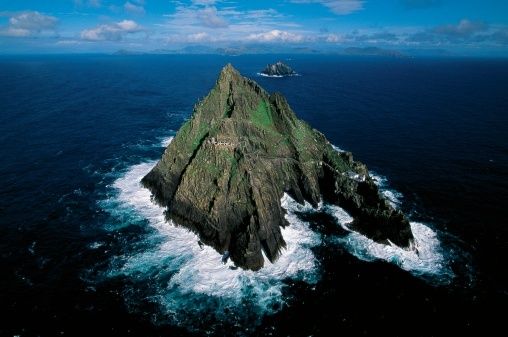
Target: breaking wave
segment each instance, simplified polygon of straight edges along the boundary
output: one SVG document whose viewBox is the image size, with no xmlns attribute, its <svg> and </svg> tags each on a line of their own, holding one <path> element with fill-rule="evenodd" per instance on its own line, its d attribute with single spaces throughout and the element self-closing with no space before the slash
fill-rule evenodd
<svg viewBox="0 0 508 337">
<path fill-rule="evenodd" d="M 281 230 L 288 247 L 273 265 L 265 258 L 265 267 L 256 272 L 236 268 L 231 261 L 226 264 L 221 264 L 221 255 L 212 248 L 205 245 L 200 246 L 196 235 L 186 229 L 167 222 L 164 216 L 164 209 L 152 202 L 151 193 L 140 185 L 141 178 L 149 172 L 157 161 L 151 161 L 132 166 L 111 185 L 117 191 L 111 199 L 102 202 L 102 206 L 115 217 L 125 222 L 135 220 L 146 219 L 155 232 L 144 239 L 152 246 L 143 250 L 115 257 L 103 276 L 107 278 L 125 277 L 151 284 L 142 297 L 146 298 L 160 306 L 164 317 L 157 317 L 157 321 L 169 320 L 192 329 L 197 328 L 196 321 L 205 316 L 224 322 L 227 314 L 228 321 L 232 318 L 243 326 L 248 326 L 260 321 L 264 314 L 269 314 L 279 310 L 285 306 L 287 299 L 282 293 L 288 281 L 302 281 L 313 285 L 319 280 L 318 263 L 311 249 L 321 242 L 318 234 L 311 231 L 306 223 L 298 219 L 293 212 L 311 209 L 310 205 L 300 205 L 286 195 L 282 200 L 282 205 L 288 210 L 286 218 L 292 224 Z M 126 301 L 134 306 L 142 299 L 132 295 L 137 291 L 131 290 Z M 162 140 L 162 145 L 168 144 L 172 139 Z"/>
<path fill-rule="evenodd" d="M 343 247 L 351 254 L 363 261 L 383 260 L 394 264 L 418 277 L 440 284 L 449 283 L 454 276 L 447 262 L 436 232 L 423 223 L 410 222 L 415 239 L 416 250 L 406 250 L 393 245 L 381 244 L 347 228 L 354 219 L 340 207 L 321 203 L 316 210 L 309 204 L 300 205 L 285 193 L 280 202 L 287 212 L 286 218 L 291 225 L 281 230 L 288 247 L 273 265 L 265 258 L 265 267 L 256 272 L 237 269 L 231 261 L 226 264 L 221 264 L 221 255 L 210 247 L 198 244 L 198 237 L 186 229 L 166 221 L 163 208 L 153 203 L 149 191 L 141 186 L 140 181 L 157 162 L 152 161 L 130 166 L 124 174 L 116 179 L 112 185 L 114 192 L 111 197 L 101 202 L 101 206 L 112 215 L 120 225 L 110 230 L 115 230 L 137 221 L 146 221 L 153 230 L 142 239 L 145 248 L 126 252 L 115 256 L 102 276 L 108 279 L 125 277 L 133 282 L 141 282 L 144 288 L 143 292 L 133 288 L 126 290 L 126 304 L 135 308 L 141 301 L 147 301 L 160 307 L 159 313 L 153 317 L 154 321 L 177 323 L 191 330 L 204 329 L 211 331 L 228 321 L 239 327 L 259 324 L 264 315 L 273 313 L 283 308 L 290 297 L 284 290 L 292 281 L 301 281 L 311 285 L 316 284 L 320 279 L 319 264 L 311 248 L 324 244 L 322 236 L 310 229 L 310 223 L 303 220 L 299 215 L 303 213 L 324 212 L 332 216 L 340 227 L 346 230 L 346 235 L 334 236 L 330 242 Z M 396 207 L 400 204 L 401 194 L 388 188 L 386 178 L 371 174 L 383 195 Z M 167 147 L 174 137 L 160 139 L 160 147 Z M 200 321 L 207 322 L 205 326 L 198 326 Z M 100 244 L 90 247 L 96 249 Z M 210 326 L 211 320 L 216 326 Z"/>
<path fill-rule="evenodd" d="M 334 241 L 347 249 L 349 253 L 361 260 L 368 261 L 382 260 L 394 264 L 416 276 L 436 284 L 450 284 L 455 276 L 447 259 L 447 255 L 438 237 L 438 233 L 426 224 L 419 222 L 409 222 L 414 238 L 414 246 L 409 249 L 404 249 L 393 244 L 381 244 L 357 232 L 350 230 L 348 226 L 353 220 L 343 209 L 334 205 L 326 206 L 326 212 L 334 217 L 344 230 L 350 231 L 348 235 L 341 237 L 336 237 Z M 380 192 L 395 209 L 401 205 L 403 195 L 399 192 L 389 188 L 387 178 L 371 171 L 370 176 L 378 187 Z M 344 151 L 333 146 L 339 152 Z"/>
<path fill-rule="evenodd" d="M 416 276 L 436 284 L 448 284 L 454 279 L 454 274 L 446 258 L 445 250 L 443 249 L 437 233 L 428 226 L 419 222 L 410 222 L 411 229 L 414 237 L 414 245 L 409 249 L 404 249 L 395 245 L 378 243 L 367 237 L 350 229 L 349 225 L 353 222 L 353 218 L 344 210 L 336 205 L 320 204 L 317 209 L 310 208 L 308 212 L 323 212 L 332 216 L 340 227 L 345 230 L 348 234 L 334 236 L 330 241 L 343 247 L 351 254 L 361 260 L 371 262 L 377 260 L 382 260 L 394 264 Z"/>
<path fill-rule="evenodd" d="M 232 261 L 224 265 L 221 262 L 221 255 L 212 248 L 206 245 L 200 246 L 198 236 L 184 228 L 166 221 L 164 215 L 164 209 L 152 202 L 150 191 L 142 187 L 140 183 L 141 178 L 149 172 L 156 162 L 149 162 L 136 165 L 130 168 L 125 175 L 114 183 L 113 187 L 118 190 L 117 199 L 124 208 L 131 207 L 140 215 L 146 218 L 153 227 L 167 239 L 158 246 L 154 256 L 153 251 L 129 257 L 127 263 L 123 266 L 122 271 L 129 271 L 135 269 L 142 261 L 146 268 L 146 263 L 153 263 L 157 266 L 161 259 L 170 259 L 174 262 L 169 265 L 175 272 L 169 283 L 169 287 L 176 286 L 183 292 L 196 292 L 214 296 L 226 297 L 240 299 L 242 288 L 259 283 L 266 283 L 265 287 L 268 293 L 279 292 L 278 285 L 274 283 L 272 288 L 267 281 L 274 279 L 279 280 L 290 277 L 299 277 L 310 282 L 316 282 L 314 270 L 316 265 L 315 259 L 309 247 L 320 243 L 318 234 L 312 234 L 305 224 L 295 219 L 291 211 L 293 204 L 299 205 L 288 197 L 282 201 L 289 210 L 287 216 L 292 225 L 282 229 L 282 233 L 287 245 L 286 250 L 274 265 L 265 258 L 265 267 L 257 272 L 235 269 Z M 268 299 L 262 299 L 260 303 L 266 303 Z"/>
<path fill-rule="evenodd" d="M 398 208 L 402 202 L 403 194 L 399 192 L 389 188 L 388 184 L 388 180 L 386 177 L 374 172 L 370 172 L 370 175 L 374 182 L 378 187 L 381 193 L 389 202 L 394 208 Z"/>
<path fill-rule="evenodd" d="M 336 242 L 347 248 L 349 252 L 358 258 L 365 261 L 383 260 L 394 264 L 418 277 L 432 281 L 434 283 L 447 284 L 452 281 L 454 274 L 447 262 L 436 233 L 429 227 L 422 223 L 416 222 L 411 222 L 410 225 L 415 240 L 414 245 L 414 249 L 406 250 L 394 245 L 387 245 L 378 243 L 356 232 L 351 232 L 347 237 L 336 238 Z"/>
<path fill-rule="evenodd" d="M 169 137 L 165 137 L 161 138 L 160 142 L 160 146 L 163 147 L 167 147 L 171 142 L 174 138 L 174 136 L 167 136 Z"/>
</svg>

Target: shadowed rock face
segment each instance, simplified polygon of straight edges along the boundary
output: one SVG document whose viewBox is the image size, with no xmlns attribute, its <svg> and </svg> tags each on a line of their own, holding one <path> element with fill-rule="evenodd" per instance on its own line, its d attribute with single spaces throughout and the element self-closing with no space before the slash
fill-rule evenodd
<svg viewBox="0 0 508 337">
<path fill-rule="evenodd" d="M 287 65 L 280 61 L 279 61 L 274 64 L 270 64 L 266 66 L 264 70 L 260 73 L 270 76 L 287 76 L 296 75 L 296 72 Z"/>
<path fill-rule="evenodd" d="M 241 268 L 257 270 L 264 266 L 263 252 L 272 263 L 277 259 L 285 245 L 280 228 L 288 225 L 280 201 L 285 191 L 300 203 L 307 201 L 315 206 L 322 200 L 341 206 L 355 218 L 354 229 L 379 242 L 390 241 L 402 247 L 409 247 L 413 239 L 408 221 L 400 211 L 395 210 L 381 197 L 364 164 L 354 161 L 350 152 L 338 153 L 322 134 L 297 118 L 282 95 L 276 93 L 270 95 L 254 82 L 242 76 L 229 64 L 221 72 L 215 86 L 203 100 L 196 104 L 192 117 L 182 126 L 156 166 L 142 180 L 143 185 L 152 191 L 155 201 L 167 208 L 166 216 L 177 224 L 188 228 L 199 235 L 201 241 L 222 253 L 228 250 L 232 259 Z"/>
</svg>

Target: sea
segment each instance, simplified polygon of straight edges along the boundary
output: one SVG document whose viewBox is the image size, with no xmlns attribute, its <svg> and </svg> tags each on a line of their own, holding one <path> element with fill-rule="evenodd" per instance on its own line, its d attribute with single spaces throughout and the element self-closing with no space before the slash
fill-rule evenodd
<svg viewBox="0 0 508 337">
<path fill-rule="evenodd" d="M 508 222 L 508 59 L 484 58 L 395 58 L 325 55 L 34 55 L 0 56 L 0 336 L 312 336 L 353 335 L 427 336 L 486 332 L 505 325 L 508 302 Z M 164 210 L 151 202 L 150 194 L 138 182 L 154 166 L 180 127 L 192 114 L 193 106 L 211 90 L 222 67 L 229 63 L 270 92 L 281 92 L 299 117 L 324 134 L 339 151 L 351 151 L 356 159 L 367 165 L 382 194 L 409 217 L 418 253 L 377 243 L 349 229 L 350 216 L 337 206 L 322 204 L 317 208 L 299 204 L 286 195 L 280 199 L 290 225 L 282 230 L 288 246 L 278 261 L 255 273 L 221 264 L 221 256 L 209 247 L 199 245 L 197 235 L 164 220 Z M 298 71 L 299 76 L 280 78 L 261 77 L 258 73 L 266 64 L 282 60 Z"/>
</svg>

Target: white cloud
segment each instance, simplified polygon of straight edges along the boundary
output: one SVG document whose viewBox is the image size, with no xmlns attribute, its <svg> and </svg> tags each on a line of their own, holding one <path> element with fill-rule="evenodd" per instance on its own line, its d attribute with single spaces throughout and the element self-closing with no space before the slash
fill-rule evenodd
<svg viewBox="0 0 508 337">
<path fill-rule="evenodd" d="M 485 23 L 480 21 L 472 21 L 467 19 L 463 19 L 455 24 L 446 24 L 423 30 L 411 34 L 406 38 L 406 42 L 410 43 L 423 44 L 443 45 L 450 44 L 474 44 L 486 41 L 489 34 L 496 32 Z"/>
<path fill-rule="evenodd" d="M 84 6 L 98 8 L 102 6 L 102 4 L 101 0 L 74 0 L 74 4 L 77 6 Z"/>
<path fill-rule="evenodd" d="M 341 15 L 347 15 L 358 11 L 363 9 L 363 6 L 365 1 L 361 0 L 291 0 L 291 2 L 300 4 L 317 3 L 321 4 L 326 7 L 331 11 L 336 14 Z"/>
<path fill-rule="evenodd" d="M 161 40 L 170 43 L 203 42 L 226 43 L 230 42 L 279 41 L 292 41 L 299 42 L 307 39 L 307 32 L 301 30 L 300 24 L 288 21 L 288 17 L 271 8 L 248 10 L 242 9 L 233 5 L 217 7 L 211 5 L 218 2 L 208 1 L 195 1 L 189 5 L 178 1 L 174 13 L 165 15 L 168 19 L 166 23 L 159 25 L 163 29 L 157 30 Z"/>
<path fill-rule="evenodd" d="M 216 7 L 210 6 L 203 7 L 201 6 L 178 6 L 175 13 L 166 16 L 170 18 L 169 25 L 182 30 L 197 26 L 215 29 L 216 28 L 225 28 L 229 26 L 228 22 L 224 17 L 226 13 L 230 15 L 230 11 L 219 11 Z"/>
<path fill-rule="evenodd" d="M 81 39 L 89 41 L 103 41 L 107 40 L 112 41 L 117 41 L 122 39 L 125 35 L 130 34 L 137 33 L 143 31 L 142 27 L 134 21 L 130 20 L 123 20 L 123 21 L 111 24 L 106 24 L 100 25 L 95 28 L 83 30 L 81 33 Z"/>
<path fill-rule="evenodd" d="M 252 10 L 244 12 L 240 12 L 240 15 L 246 19 L 268 19 L 266 18 L 273 19 L 277 19 L 285 17 L 280 13 L 275 10 L 276 9 L 269 8 L 271 9 L 266 9 Z"/>
<path fill-rule="evenodd" d="M 198 32 L 200 33 L 189 34 L 187 37 L 187 41 L 190 42 L 200 42 L 209 41 L 210 39 L 210 37 L 208 33 L 204 32 Z"/>
<path fill-rule="evenodd" d="M 55 34 L 55 31 L 58 21 L 55 17 L 42 14 L 36 11 L 27 11 L 23 12 L 8 14 L 0 14 L 0 16 L 9 16 L 8 25 L 0 28 L 0 35 L 16 37 L 25 37 L 41 35 L 46 33 Z"/>
<path fill-rule="evenodd" d="M 336 34 L 327 34 L 329 35 L 325 36 L 325 41 L 329 43 L 337 43 L 345 41 L 343 37 Z"/>
<path fill-rule="evenodd" d="M 304 40 L 304 36 L 300 34 L 297 34 L 285 31 L 275 29 L 270 31 L 261 33 L 257 33 L 251 34 L 247 36 L 247 40 L 259 42 L 300 42 Z"/>
<path fill-rule="evenodd" d="M 463 19 L 457 24 L 452 24 L 440 26 L 434 28 L 433 32 L 439 34 L 457 36 L 469 36 L 475 33 L 483 31 L 489 27 L 485 23 L 481 22 L 477 22 L 471 21 L 467 19 Z"/>
<path fill-rule="evenodd" d="M 196 5 L 213 5 L 219 1 L 215 0 L 192 0 L 192 3 Z"/>
<path fill-rule="evenodd" d="M 145 8 L 144 8 L 142 3 L 135 4 L 135 3 L 128 1 L 124 4 L 124 10 L 130 13 L 140 15 L 145 14 Z"/>
<path fill-rule="evenodd" d="M 327 7 L 333 12 L 340 15 L 346 15 L 363 9 L 363 5 L 364 3 L 363 1 L 353 0 L 345 0 L 339 1 L 341 0 L 337 1 L 330 1 L 323 3 L 326 7 Z"/>
<path fill-rule="evenodd" d="M 135 21 L 129 20 L 124 20 L 122 21 L 117 23 L 116 25 L 122 30 L 126 32 L 137 32 L 137 31 L 141 30 L 141 28 Z"/>
<path fill-rule="evenodd" d="M 204 9 L 197 11 L 197 16 L 201 22 L 205 27 L 214 28 L 221 28 L 226 27 L 228 26 L 228 22 L 223 18 L 219 15 L 217 9 L 214 7 L 205 7 Z"/>
</svg>

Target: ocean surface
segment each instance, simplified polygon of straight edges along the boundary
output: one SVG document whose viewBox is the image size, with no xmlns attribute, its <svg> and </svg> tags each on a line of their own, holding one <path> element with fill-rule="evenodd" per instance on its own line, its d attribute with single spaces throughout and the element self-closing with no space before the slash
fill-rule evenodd
<svg viewBox="0 0 508 337">
<path fill-rule="evenodd" d="M 508 299 L 508 277 L 506 271 L 508 251 L 508 59 L 402 59 L 361 57 L 266 55 L 231 57 L 222 56 L 154 55 L 120 56 L 95 55 L 0 56 L 0 336 L 281 336 L 358 335 L 432 335 L 486 331 L 504 324 Z M 366 163 L 385 197 L 409 216 L 420 254 L 378 244 L 346 228 L 351 217 L 338 207 L 323 204 L 317 209 L 296 203 L 287 195 L 281 199 L 291 225 L 282 231 L 289 247 L 280 260 L 256 273 L 228 268 L 212 248 L 198 246 L 196 235 L 163 220 L 163 210 L 151 202 L 150 193 L 139 185 L 139 180 L 154 165 L 181 125 L 190 117 L 194 104 L 212 88 L 221 68 L 229 62 L 269 91 L 283 92 L 296 114 L 324 134 L 339 150 L 352 151 L 356 159 Z M 287 78 L 269 78 L 256 75 L 265 65 L 282 58 L 301 75 Z"/>
</svg>

